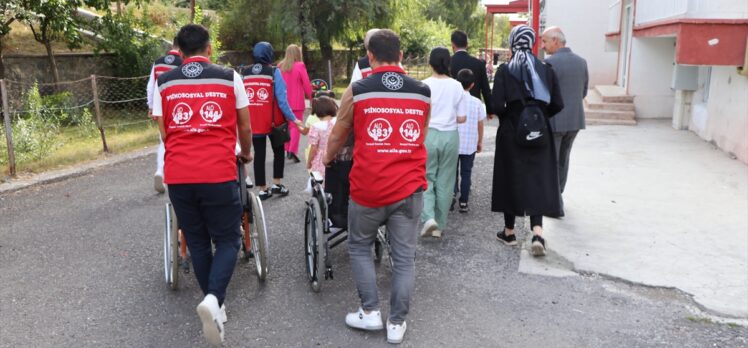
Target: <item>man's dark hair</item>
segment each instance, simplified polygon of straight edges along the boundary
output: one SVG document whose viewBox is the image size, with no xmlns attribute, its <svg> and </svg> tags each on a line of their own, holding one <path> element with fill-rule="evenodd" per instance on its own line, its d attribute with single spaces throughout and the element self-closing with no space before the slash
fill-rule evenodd
<svg viewBox="0 0 748 348">
<path fill-rule="evenodd" d="M 177 42 L 178 46 L 185 56 L 189 57 L 203 51 L 207 48 L 210 39 L 208 30 L 203 26 L 195 24 L 189 24 L 182 27 L 177 34 Z"/>
<path fill-rule="evenodd" d="M 400 38 L 394 31 L 387 29 L 381 29 L 374 33 L 369 40 L 369 44 L 368 49 L 379 63 L 398 63 L 400 59 Z"/>
<path fill-rule="evenodd" d="M 464 68 L 466 69 L 461 69 L 457 74 L 457 81 L 461 83 L 463 87 L 463 89 L 465 89 L 469 88 L 471 84 L 475 83 L 475 77 L 473 73 L 470 69 Z"/>
<path fill-rule="evenodd" d="M 439 74 L 450 76 L 449 70 L 450 64 L 450 54 L 448 49 L 444 47 L 436 47 L 431 50 L 429 59 L 429 63 L 433 70 Z"/>
<path fill-rule="evenodd" d="M 460 30 L 455 30 L 451 35 L 451 42 L 458 48 L 467 48 L 468 44 L 468 37 L 466 33 Z"/>
<path fill-rule="evenodd" d="M 177 36 L 176 35 L 173 39 L 172 44 L 172 48 L 179 48 Z"/>
</svg>

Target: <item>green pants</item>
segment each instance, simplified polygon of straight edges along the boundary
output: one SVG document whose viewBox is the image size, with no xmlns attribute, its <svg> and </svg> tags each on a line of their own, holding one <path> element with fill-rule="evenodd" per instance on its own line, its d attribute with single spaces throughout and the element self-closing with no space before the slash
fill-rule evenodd
<svg viewBox="0 0 748 348">
<path fill-rule="evenodd" d="M 425 222 L 432 218 L 437 222 L 439 230 L 444 230 L 447 226 L 447 217 L 450 205 L 454 195 L 454 185 L 456 177 L 456 171 L 459 154 L 459 135 L 457 130 L 451 131 L 441 131 L 431 128 L 429 128 L 425 143 L 428 153 L 426 177 L 428 184 L 428 188 L 424 194 L 424 206 L 420 221 Z"/>
</svg>

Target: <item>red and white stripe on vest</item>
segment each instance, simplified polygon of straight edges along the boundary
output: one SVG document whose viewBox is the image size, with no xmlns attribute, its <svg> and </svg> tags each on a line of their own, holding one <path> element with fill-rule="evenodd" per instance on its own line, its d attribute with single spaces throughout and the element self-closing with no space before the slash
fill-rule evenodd
<svg viewBox="0 0 748 348">
<path fill-rule="evenodd" d="M 170 50 L 167 54 L 157 59 L 154 63 L 153 69 L 154 71 L 154 80 L 157 80 L 159 76 L 163 73 L 171 70 L 181 65 L 183 60 L 179 52 L 175 50 Z"/>
<path fill-rule="evenodd" d="M 253 135 L 263 135 L 270 134 L 273 124 L 277 126 L 282 124 L 286 121 L 277 103 L 274 91 L 274 79 L 275 67 L 268 65 L 255 64 L 242 69 L 241 73 L 245 90 L 246 90 L 249 102 L 249 110 Z"/>
<path fill-rule="evenodd" d="M 365 78 L 372 74 L 372 69 L 369 62 L 368 56 L 363 56 L 365 57 L 360 58 L 357 63 L 360 71 L 361 71 L 362 78 Z"/>
<path fill-rule="evenodd" d="M 161 96 L 164 124 L 166 129 L 165 148 L 165 180 L 167 184 L 206 183 L 218 183 L 236 180 L 236 163 L 235 154 L 237 114 L 236 109 L 236 96 L 234 90 L 234 71 L 227 68 L 212 64 L 206 57 L 189 57 L 180 68 L 165 72 L 158 78 L 157 87 Z"/>
<path fill-rule="evenodd" d="M 369 207 L 379 207 L 391 204 L 406 198 L 420 188 L 427 189 L 426 172 L 427 151 L 424 144 L 426 121 L 430 111 L 430 90 L 427 85 L 406 75 L 402 68 L 395 66 L 386 66 L 375 69 L 370 77 L 352 83 L 354 119 L 354 137 L 353 166 L 350 176 L 351 187 L 350 192 L 351 197 L 356 203 Z"/>
</svg>

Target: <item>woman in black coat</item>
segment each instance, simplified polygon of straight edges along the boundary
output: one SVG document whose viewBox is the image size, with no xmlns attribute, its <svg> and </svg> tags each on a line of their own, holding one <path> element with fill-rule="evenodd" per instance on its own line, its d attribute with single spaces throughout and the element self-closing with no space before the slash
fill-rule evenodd
<svg viewBox="0 0 748 348">
<path fill-rule="evenodd" d="M 510 34 L 510 44 L 512 52 L 512 59 L 498 68 L 494 80 L 492 99 L 495 111 L 500 121 L 500 126 L 497 132 L 492 195 L 492 211 L 504 213 L 505 228 L 496 234 L 498 239 L 508 245 L 517 245 L 514 229 L 515 217 L 529 215 L 534 236 L 532 240 L 532 253 L 536 256 L 545 255 L 545 241 L 542 236 L 542 216 L 561 216 L 560 193 L 554 144 L 548 119 L 564 108 L 556 76 L 551 66 L 540 61 L 532 54 L 531 49 L 535 41 L 535 34 L 532 28 L 522 25 L 514 28 Z M 529 100 L 537 101 L 545 117 L 545 144 L 540 147 L 526 147 L 518 144 L 516 128 L 521 113 Z"/>
</svg>

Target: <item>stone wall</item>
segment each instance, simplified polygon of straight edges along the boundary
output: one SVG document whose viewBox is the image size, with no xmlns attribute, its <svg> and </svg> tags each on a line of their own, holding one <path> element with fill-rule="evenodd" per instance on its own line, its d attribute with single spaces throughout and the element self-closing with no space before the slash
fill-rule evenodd
<svg viewBox="0 0 748 348">
<path fill-rule="evenodd" d="M 357 58 L 358 52 L 354 52 L 350 62 L 348 62 L 348 51 L 344 50 L 334 50 L 333 55 L 332 68 L 336 80 L 348 79 L 348 65 L 349 63 L 352 71 L 353 64 Z M 328 71 L 327 62 L 322 62 L 321 51 L 309 51 L 307 54 L 309 61 L 307 68 L 311 79 L 321 78 L 327 80 L 328 78 Z M 220 60 L 223 64 L 229 64 L 232 66 L 249 65 L 253 64 L 253 60 L 249 51 L 225 51 Z M 280 61 L 284 55 L 283 51 L 275 51 L 276 62 Z"/>
<path fill-rule="evenodd" d="M 59 53 L 55 55 L 57 63 L 61 81 L 72 81 L 86 78 L 93 74 L 104 76 L 113 76 L 113 72 L 107 63 L 108 58 L 113 54 L 103 54 L 96 56 L 92 53 Z M 46 55 L 4 55 L 3 59 L 5 66 L 5 75 L 7 80 L 49 82 L 53 82 L 52 74 Z M 349 63 L 348 58 L 348 51 L 342 50 L 336 50 L 333 54 L 332 68 L 336 80 L 344 80 L 348 78 L 348 70 L 352 68 L 359 52 L 354 52 Z M 311 79 L 319 78 L 327 80 L 328 76 L 327 62 L 322 62 L 321 51 L 308 51 L 310 63 L 306 66 Z M 229 64 L 234 67 L 253 64 L 251 52 L 233 51 L 226 51 L 220 59 L 220 63 Z M 275 51 L 276 61 L 280 60 L 285 53 L 281 51 Z"/>
<path fill-rule="evenodd" d="M 59 53 L 54 55 L 58 66 L 58 71 L 61 81 L 72 81 L 86 78 L 93 74 L 105 76 L 113 76 L 112 70 L 107 63 L 108 57 L 113 56 L 110 54 L 102 54 L 98 56 L 90 53 Z M 5 78 L 9 80 L 24 81 L 53 82 L 52 72 L 46 55 L 4 55 L 3 60 L 5 67 Z"/>
</svg>

